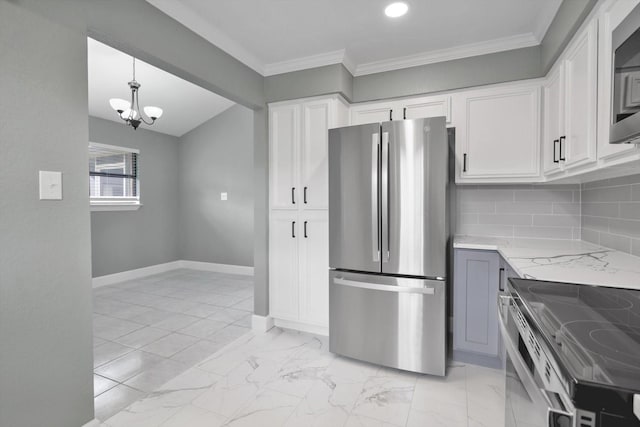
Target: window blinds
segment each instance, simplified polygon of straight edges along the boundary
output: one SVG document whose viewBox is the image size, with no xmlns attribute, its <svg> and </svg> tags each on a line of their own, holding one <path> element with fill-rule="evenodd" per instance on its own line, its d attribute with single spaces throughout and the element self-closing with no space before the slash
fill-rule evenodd
<svg viewBox="0 0 640 427">
<path fill-rule="evenodd" d="M 138 153 L 124 148 L 103 145 L 90 142 L 89 149 L 90 198 L 129 199 L 138 197 Z"/>
</svg>

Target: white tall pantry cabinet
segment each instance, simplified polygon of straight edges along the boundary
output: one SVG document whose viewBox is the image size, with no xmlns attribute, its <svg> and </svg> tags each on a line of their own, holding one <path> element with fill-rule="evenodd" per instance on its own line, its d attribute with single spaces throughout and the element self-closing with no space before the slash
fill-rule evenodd
<svg viewBox="0 0 640 427">
<path fill-rule="evenodd" d="M 340 95 L 328 96 L 269 104 L 269 168 L 270 184 L 269 264 L 270 316 L 274 318 L 276 324 L 326 334 L 328 324 L 328 129 L 348 125 L 349 106 Z"/>
</svg>

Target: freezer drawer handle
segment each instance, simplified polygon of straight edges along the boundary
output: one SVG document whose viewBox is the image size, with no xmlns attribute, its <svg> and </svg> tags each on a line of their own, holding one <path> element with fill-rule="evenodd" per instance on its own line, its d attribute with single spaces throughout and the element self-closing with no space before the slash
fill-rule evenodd
<svg viewBox="0 0 640 427">
<path fill-rule="evenodd" d="M 345 279 L 340 277 L 337 277 L 333 279 L 335 284 L 365 289 L 396 292 L 401 293 L 416 293 L 428 295 L 435 295 L 435 287 L 430 287 L 426 286 L 421 288 L 393 286 L 393 285 L 376 284 Z"/>
</svg>

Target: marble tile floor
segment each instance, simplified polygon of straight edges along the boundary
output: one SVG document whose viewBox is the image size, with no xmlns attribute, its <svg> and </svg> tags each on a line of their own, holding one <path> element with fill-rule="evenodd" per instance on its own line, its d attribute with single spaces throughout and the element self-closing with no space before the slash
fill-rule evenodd
<svg viewBox="0 0 640 427">
<path fill-rule="evenodd" d="M 498 427 L 504 425 L 504 379 L 501 371 L 457 363 L 450 364 L 446 378 L 414 374 L 372 365 L 333 355 L 328 352 L 327 338 L 274 328 L 266 333 L 247 333 L 200 363 L 184 372 L 103 423 L 101 427 L 218 427 L 222 426 L 245 427 L 401 427 L 459 427 Z"/>
<path fill-rule="evenodd" d="M 94 390 L 96 419 L 103 421 L 139 399 L 143 398 L 163 384 L 204 360 L 226 345 L 249 331 L 253 306 L 253 277 L 181 269 L 161 274 L 94 289 L 93 296 L 94 319 Z"/>
</svg>

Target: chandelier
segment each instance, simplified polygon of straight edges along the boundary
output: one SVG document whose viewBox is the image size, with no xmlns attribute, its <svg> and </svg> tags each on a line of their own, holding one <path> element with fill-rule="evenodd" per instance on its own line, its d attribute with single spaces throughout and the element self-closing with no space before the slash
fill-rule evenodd
<svg viewBox="0 0 640 427">
<path fill-rule="evenodd" d="M 153 125 L 158 118 L 162 115 L 163 111 L 161 108 L 153 106 L 145 106 L 144 108 L 144 116 L 140 111 L 138 96 L 139 88 L 141 87 L 140 83 L 136 81 L 135 76 L 135 56 L 133 59 L 133 79 L 127 83 L 131 91 L 131 102 L 118 98 L 113 98 L 109 101 L 112 108 L 116 111 L 120 118 L 135 129 L 143 122 L 148 125 Z M 148 122 L 145 118 L 145 114 L 149 120 Z"/>
</svg>

